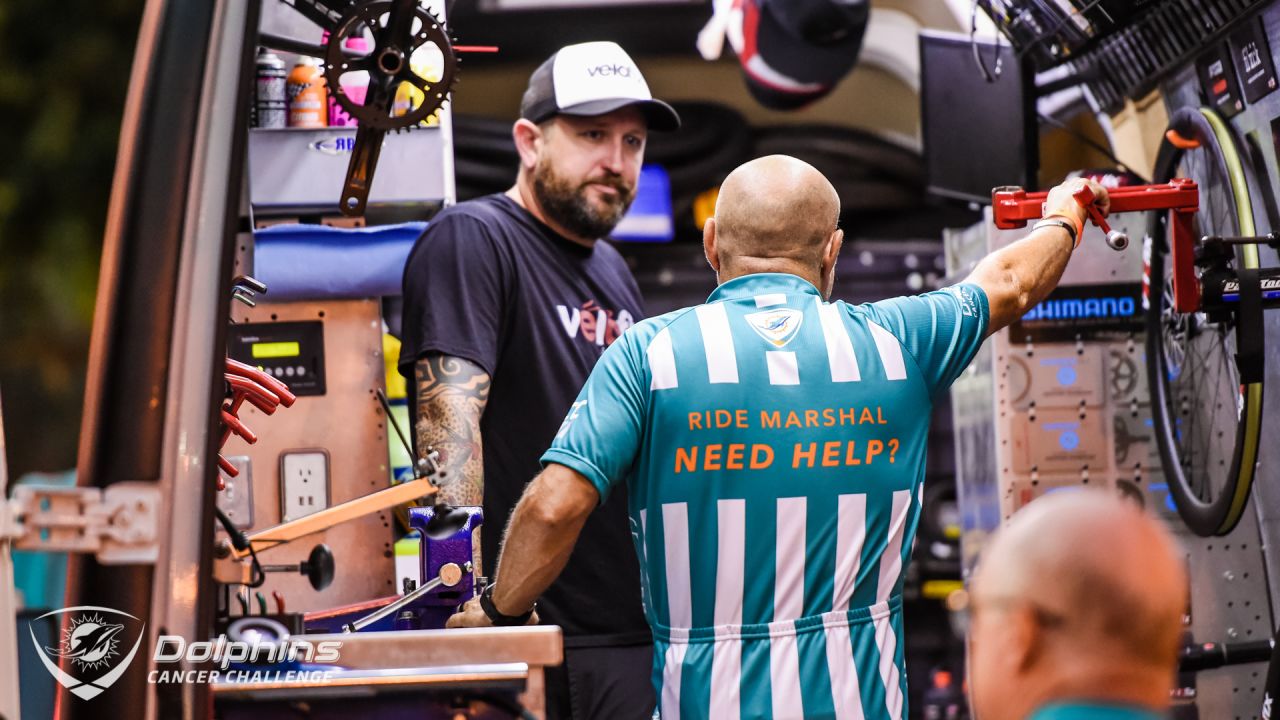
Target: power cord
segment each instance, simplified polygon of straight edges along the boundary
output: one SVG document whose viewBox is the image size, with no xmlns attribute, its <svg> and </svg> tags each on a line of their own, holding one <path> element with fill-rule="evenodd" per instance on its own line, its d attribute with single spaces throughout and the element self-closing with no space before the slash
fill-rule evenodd
<svg viewBox="0 0 1280 720">
<path fill-rule="evenodd" d="M 214 510 L 215 516 L 227 533 L 233 547 L 237 550 L 242 552 L 246 550 L 250 553 L 251 561 L 251 578 L 246 587 L 255 588 L 261 587 L 265 582 L 265 574 L 256 555 L 256 551 L 242 531 L 235 527 L 227 515 L 215 505 Z"/>
<path fill-rule="evenodd" d="M 1139 179 L 1142 184 L 1148 184 L 1147 180 L 1116 157 L 1108 148 L 1056 118 L 1042 113 L 1037 113 L 1039 119 L 1048 124 L 1065 131 L 1101 153 L 1116 165 L 1118 169 L 1130 173 Z"/>
<path fill-rule="evenodd" d="M 977 15 L 979 7 L 979 0 L 973 0 L 971 11 L 969 38 L 974 60 L 987 83 L 993 83 L 1002 75 L 1002 65 L 1003 61 L 1000 55 L 1001 44 L 1000 43 L 1001 33 L 997 30 L 995 42 L 993 49 L 993 70 L 988 70 L 986 63 L 982 59 L 981 52 L 976 39 L 977 23 Z"/>
</svg>

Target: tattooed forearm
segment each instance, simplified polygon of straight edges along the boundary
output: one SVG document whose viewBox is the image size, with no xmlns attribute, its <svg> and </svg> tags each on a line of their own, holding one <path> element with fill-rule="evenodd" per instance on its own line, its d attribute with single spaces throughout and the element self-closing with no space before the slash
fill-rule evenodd
<svg viewBox="0 0 1280 720">
<path fill-rule="evenodd" d="M 480 421 L 488 399 L 491 383 L 490 377 L 478 365 L 460 358 L 435 354 L 421 359 L 415 365 L 417 420 L 415 429 L 418 453 L 425 453 L 430 449 L 437 451 L 444 476 L 438 479 L 441 500 L 454 505 L 481 505 L 483 500 L 483 461 Z"/>
</svg>

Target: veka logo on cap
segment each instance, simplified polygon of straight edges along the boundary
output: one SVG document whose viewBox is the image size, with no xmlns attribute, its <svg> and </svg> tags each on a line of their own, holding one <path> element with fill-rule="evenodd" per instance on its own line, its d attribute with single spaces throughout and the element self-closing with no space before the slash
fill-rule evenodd
<svg viewBox="0 0 1280 720">
<path fill-rule="evenodd" d="M 68 625 L 57 648 L 42 646 L 36 638 L 33 623 L 30 630 L 32 642 L 44 666 L 58 682 L 80 698 L 87 700 L 94 698 L 117 681 L 125 672 L 136 654 L 145 631 L 145 624 L 135 616 L 110 608 L 94 606 L 78 606 L 48 612 L 35 620 L 66 614 L 70 616 Z M 55 661 L 66 658 L 75 674 L 69 673 L 60 668 Z M 132 637 L 135 641 L 121 660 L 123 642 Z M 136 632 L 125 632 L 128 625 L 136 626 Z"/>
<path fill-rule="evenodd" d="M 589 68 L 587 72 L 590 77 L 620 77 L 629 78 L 632 76 L 633 68 L 626 65 L 613 64 L 611 65 L 600 65 L 595 67 Z"/>
</svg>

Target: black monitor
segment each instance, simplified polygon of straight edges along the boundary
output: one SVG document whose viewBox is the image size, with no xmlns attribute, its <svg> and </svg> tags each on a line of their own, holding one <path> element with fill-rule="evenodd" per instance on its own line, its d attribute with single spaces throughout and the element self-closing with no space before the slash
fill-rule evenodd
<svg viewBox="0 0 1280 720">
<path fill-rule="evenodd" d="M 1018 185 L 1034 190 L 1038 165 L 1038 129 L 1035 111 L 1034 75 L 1029 65 L 1022 67 L 1009 44 L 978 41 L 975 47 L 992 81 L 988 81 L 974 56 L 975 46 L 967 35 L 928 31 L 920 34 L 921 84 L 921 117 L 924 155 L 929 193 L 944 197 L 975 202 L 989 202 L 993 186 Z M 996 71 L 996 57 L 1001 60 L 998 75 Z"/>
</svg>

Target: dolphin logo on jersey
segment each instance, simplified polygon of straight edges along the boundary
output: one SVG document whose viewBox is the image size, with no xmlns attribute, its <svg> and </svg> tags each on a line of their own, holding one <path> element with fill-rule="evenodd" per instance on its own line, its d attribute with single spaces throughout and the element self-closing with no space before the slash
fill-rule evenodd
<svg viewBox="0 0 1280 720">
<path fill-rule="evenodd" d="M 968 317 L 974 317 L 978 316 L 978 310 L 977 301 L 970 289 L 959 286 L 951 286 L 943 289 L 957 299 L 960 305 L 962 314 Z"/>
<path fill-rule="evenodd" d="M 748 314 L 745 318 L 754 331 L 764 340 L 774 346 L 781 348 L 788 344 L 796 335 L 803 319 L 803 313 L 797 309 L 779 308 Z"/>
</svg>

